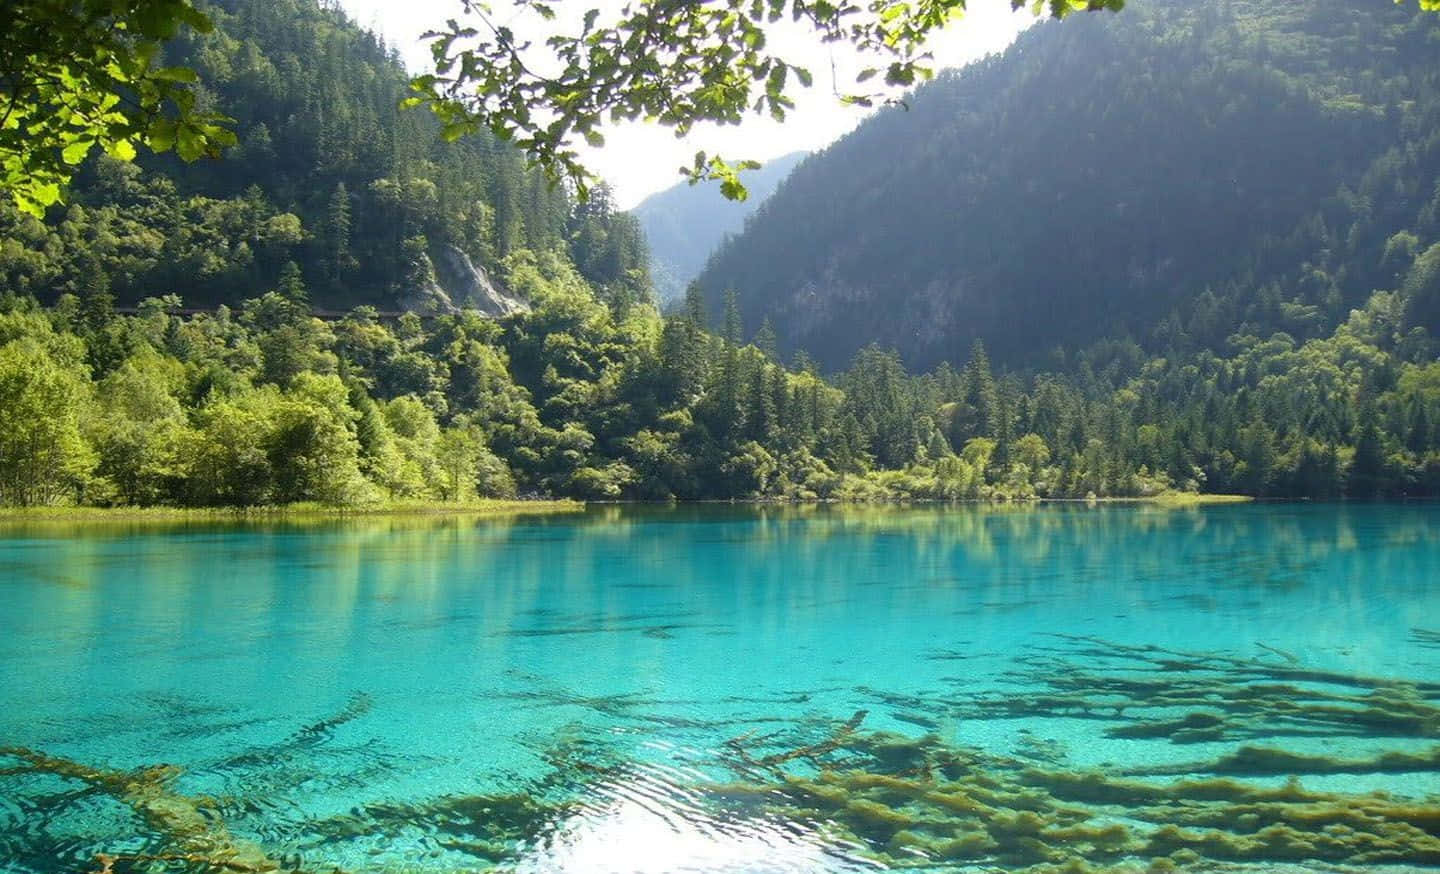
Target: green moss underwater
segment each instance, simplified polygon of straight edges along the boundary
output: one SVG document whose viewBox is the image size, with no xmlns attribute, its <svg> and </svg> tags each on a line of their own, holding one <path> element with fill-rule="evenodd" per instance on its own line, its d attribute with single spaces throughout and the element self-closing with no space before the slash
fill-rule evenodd
<svg viewBox="0 0 1440 874">
<path fill-rule="evenodd" d="M 1015 659 L 1014 689 L 924 702 L 875 694 L 877 706 L 921 708 L 959 720 L 1093 719 L 1110 739 L 1203 752 L 1165 765 L 1145 756 L 1101 769 L 1067 768 L 1063 746 L 1040 739 L 1008 756 L 946 740 L 937 731 L 916 736 L 866 728 L 872 716 L 864 709 L 842 719 L 793 721 L 778 732 L 734 735 L 714 753 L 711 771 L 686 797 L 709 815 L 802 824 L 823 836 L 826 855 L 875 867 L 937 871 L 1078 872 L 1254 869 L 1342 870 L 1375 866 L 1440 866 L 1440 798 L 1381 791 L 1336 791 L 1337 777 L 1359 786 L 1367 775 L 1415 774 L 1423 787 L 1440 766 L 1440 685 L 1314 669 L 1278 649 L 1257 660 L 1056 635 L 1053 646 Z M 225 818 L 242 800 L 186 795 L 176 788 L 182 769 L 161 763 L 133 770 L 111 770 L 28 748 L 0 748 L 0 785 L 25 780 L 33 829 L 59 824 L 82 800 L 100 798 L 125 814 L 111 819 L 129 832 L 94 852 L 90 872 L 337 872 L 345 869 L 324 862 L 327 846 L 363 838 L 384 842 L 419 829 L 473 862 L 460 870 L 513 870 L 583 808 L 587 793 L 632 774 L 635 762 L 602 740 L 559 737 L 544 754 L 550 773 L 505 792 L 368 805 L 303 822 L 304 842 L 269 845 L 264 834 L 240 834 Z M 342 711 L 297 731 L 276 748 L 248 755 L 279 758 L 324 744 L 337 727 L 366 715 L 369 699 L 358 693 Z M 1307 750 L 1348 744 L 1348 754 L 1329 755 L 1286 747 L 1301 738 Z M 586 702 L 587 706 L 622 715 L 629 701 Z M 379 862 L 360 871 L 401 871 Z M 1355 755 L 1356 737 L 1373 753 Z M 1416 630 L 1417 640 L 1436 638 L 1434 632 Z"/>
</svg>

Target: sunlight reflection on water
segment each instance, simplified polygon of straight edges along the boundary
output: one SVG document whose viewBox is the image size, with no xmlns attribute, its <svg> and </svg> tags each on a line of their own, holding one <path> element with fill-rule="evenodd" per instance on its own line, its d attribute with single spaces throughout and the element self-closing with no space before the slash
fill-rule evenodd
<svg viewBox="0 0 1440 874">
<path fill-rule="evenodd" d="M 853 856 L 845 846 L 826 837 L 822 826 L 742 814 L 718 815 L 706 801 L 704 790 L 674 782 L 680 774 L 667 774 L 663 768 L 646 767 L 590 787 L 591 797 L 579 805 L 575 813 L 556 825 L 552 832 L 523 853 L 514 870 L 519 874 L 611 874 L 620 870 L 637 874 L 668 874 L 672 872 L 709 872 L 713 874 L 827 874 L 876 870 L 885 867 Z"/>
</svg>

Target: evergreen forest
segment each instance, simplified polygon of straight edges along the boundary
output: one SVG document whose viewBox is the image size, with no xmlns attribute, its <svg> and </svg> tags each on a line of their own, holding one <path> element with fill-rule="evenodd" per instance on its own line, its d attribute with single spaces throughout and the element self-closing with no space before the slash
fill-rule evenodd
<svg viewBox="0 0 1440 874">
<path fill-rule="evenodd" d="M 393 50 L 319 0 L 222 0 L 206 7 L 216 31 L 170 42 L 165 61 L 197 70 L 200 103 L 232 119 L 238 143 L 217 160 L 91 157 L 43 221 L 0 203 L 0 504 L 267 506 L 302 502 L 362 506 L 522 495 L 617 499 L 926 500 L 1143 497 L 1186 491 L 1322 499 L 1440 495 L 1440 88 L 1433 62 L 1440 24 L 1392 4 L 1235 0 L 1222 4 L 1137 3 L 1120 15 L 1038 26 L 1003 55 L 916 90 L 909 110 L 884 110 L 832 148 L 805 161 L 666 313 L 657 306 L 640 222 L 615 208 L 603 185 L 583 199 L 527 167 L 521 152 L 482 133 L 450 142 L 431 115 L 400 109 L 408 78 Z"/>
</svg>

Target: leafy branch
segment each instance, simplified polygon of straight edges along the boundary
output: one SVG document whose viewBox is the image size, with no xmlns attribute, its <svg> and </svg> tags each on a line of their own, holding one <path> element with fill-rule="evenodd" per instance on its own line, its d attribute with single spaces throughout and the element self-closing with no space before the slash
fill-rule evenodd
<svg viewBox="0 0 1440 874">
<path fill-rule="evenodd" d="M 738 125 L 748 116 L 766 116 L 782 122 L 794 108 L 797 90 L 813 86 L 812 72 L 769 47 L 768 31 L 785 21 L 801 26 L 822 43 L 848 43 L 874 63 L 857 74 L 852 91 L 838 95 L 843 102 L 869 107 L 934 74 L 923 46 L 928 37 L 965 13 L 966 0 L 643 0 L 626 5 L 614 20 L 601 26 L 599 9 L 586 11 L 577 32 L 552 34 L 537 45 L 498 21 L 494 8 L 475 0 L 464 0 L 465 17 L 429 34 L 435 72 L 414 78 L 409 106 L 429 104 L 451 138 L 483 130 L 520 147 L 554 179 L 568 179 L 583 195 L 593 179 L 575 149 L 580 140 L 597 147 L 605 141 L 599 129 L 607 122 L 647 120 L 671 127 L 677 137 L 685 137 L 700 122 Z M 728 199 L 745 199 L 739 171 L 759 166 L 753 161 L 731 161 L 702 153 L 679 172 L 693 183 L 714 179 Z M 1012 0 L 1012 7 L 1058 18 L 1074 12 L 1121 8 L 1124 0 Z M 519 17 L 555 22 L 556 7 L 541 0 L 514 0 L 512 12 Z"/>
<path fill-rule="evenodd" d="M 211 21 L 188 0 L 19 0 L 0 7 L 0 167 L 0 183 L 22 210 L 39 217 L 46 207 L 61 201 L 64 188 L 77 166 L 97 148 L 119 160 L 132 161 L 141 145 L 158 153 L 173 149 L 186 161 L 217 154 L 236 140 L 225 117 L 198 108 L 192 87 L 198 80 L 192 69 L 158 66 L 161 46 L 186 26 L 204 34 L 211 30 Z"/>
</svg>

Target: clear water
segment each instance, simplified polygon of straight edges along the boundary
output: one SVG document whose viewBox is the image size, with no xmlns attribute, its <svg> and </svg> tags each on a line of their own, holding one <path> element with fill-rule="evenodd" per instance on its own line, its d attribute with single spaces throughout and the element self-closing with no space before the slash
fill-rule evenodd
<svg viewBox="0 0 1440 874">
<path fill-rule="evenodd" d="M 1419 762 L 1438 742 L 1440 655 L 1440 506 L 1279 506 L 1171 510 L 1117 506 L 1019 509 L 617 508 L 512 520 L 372 519 L 302 526 L 14 526 L 0 530 L 0 760 L 0 872 L 218 870 L 187 856 L 228 841 L 285 868 L 308 871 L 846 871 L 905 864 L 931 871 L 1022 866 L 997 850 L 948 861 L 883 827 L 863 833 L 775 797 L 786 781 L 859 766 L 825 752 L 757 767 L 761 759 L 828 739 L 860 710 L 855 732 L 891 732 L 970 752 L 1005 772 L 1097 773 L 1158 784 L 1223 775 L 1260 787 L 1284 785 L 1285 767 L 1251 773 L 1208 766 L 1248 744 L 1353 763 L 1300 774 L 1306 791 L 1355 795 L 1378 791 L 1431 809 L 1440 804 L 1440 765 Z M 1224 687 L 1206 708 L 1172 704 L 1155 690 L 1173 681 L 1290 688 L 1214 737 L 1124 736 L 1125 726 L 1226 710 Z M 1349 717 L 1394 680 L 1417 720 L 1399 728 Z M 1298 715 L 1275 703 L 1300 687 L 1344 698 Z M 146 789 L 94 776 L 162 765 L 178 766 Z M 1046 699 L 1056 677 L 1072 677 L 1095 706 Z M 1096 678 L 1156 681 L 1117 704 Z M 1093 815 L 1146 832 L 1135 811 L 1108 806 Z M 27 750 L 93 770 L 89 778 L 37 763 Z M 1415 765 L 1365 766 L 1385 752 L 1417 756 Z M 1437 865 L 1440 857 L 1403 853 L 1379 861 Z"/>
</svg>

